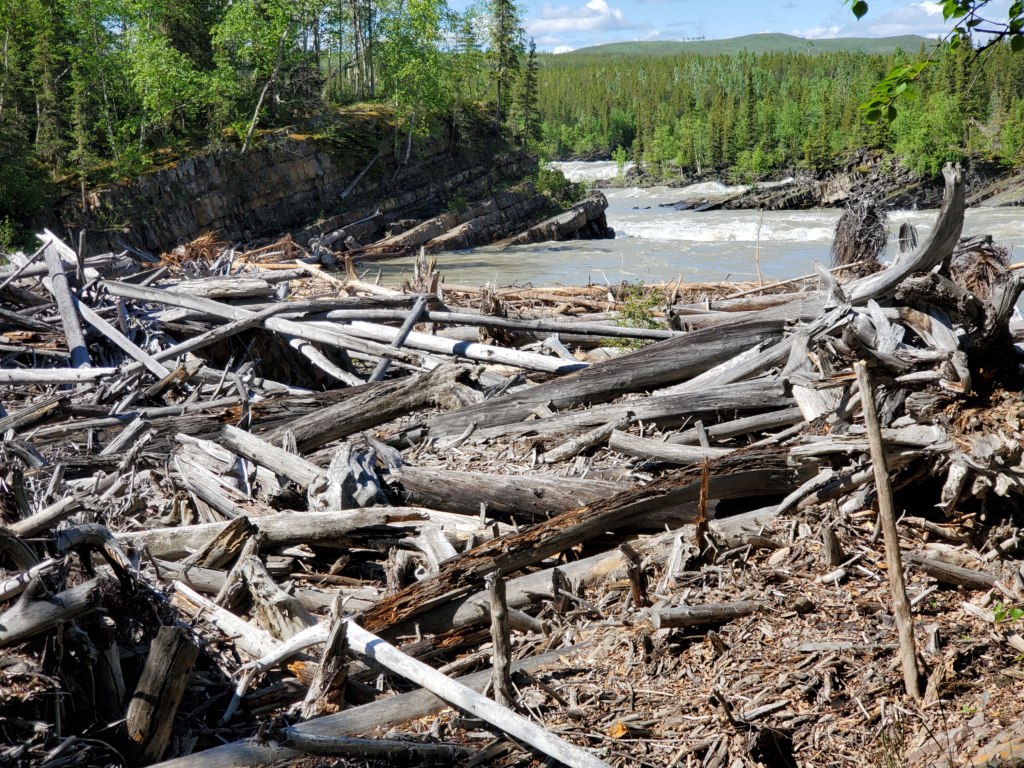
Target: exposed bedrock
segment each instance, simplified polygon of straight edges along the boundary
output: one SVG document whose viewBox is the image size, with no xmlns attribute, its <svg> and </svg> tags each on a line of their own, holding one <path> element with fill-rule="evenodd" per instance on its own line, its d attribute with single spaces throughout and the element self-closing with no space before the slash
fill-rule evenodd
<svg viewBox="0 0 1024 768">
<path fill-rule="evenodd" d="M 527 179 L 537 171 L 537 158 L 491 137 L 476 140 L 468 150 L 443 136 L 430 140 L 404 164 L 398 165 L 383 121 L 368 115 L 358 129 L 349 127 L 342 144 L 299 134 L 294 128 L 281 130 L 245 155 L 223 151 L 183 158 L 124 182 L 84 194 L 71 194 L 33 223 L 60 233 L 87 228 L 90 252 L 122 251 L 127 245 L 159 255 L 206 232 L 216 231 L 225 241 L 251 241 L 288 232 L 302 246 L 319 237 L 335 251 L 376 245 L 427 246 L 430 251 L 452 250 L 486 244 L 530 230 L 529 240 L 613 236 L 603 218 L 607 201 L 600 194 L 566 211 L 548 195 L 536 192 Z M 549 238 L 533 231 L 539 225 Z M 372 259 L 373 249 L 360 256 Z"/>
</svg>

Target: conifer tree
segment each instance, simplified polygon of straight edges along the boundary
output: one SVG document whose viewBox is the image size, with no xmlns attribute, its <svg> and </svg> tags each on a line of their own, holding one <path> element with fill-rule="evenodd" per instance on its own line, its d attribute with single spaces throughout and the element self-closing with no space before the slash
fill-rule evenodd
<svg viewBox="0 0 1024 768">
<path fill-rule="evenodd" d="M 489 0 L 488 11 L 490 16 L 488 57 L 492 64 L 497 91 L 494 130 L 498 133 L 501 122 L 503 91 L 507 93 L 513 83 L 520 67 L 520 60 L 524 52 L 522 12 L 515 0 Z"/>
<path fill-rule="evenodd" d="M 528 145 L 530 141 L 539 140 L 540 136 L 540 121 L 537 113 L 538 89 L 538 66 L 535 41 L 531 38 L 529 42 L 529 47 L 525 66 L 522 70 L 517 89 L 514 105 L 515 127 L 514 132 L 524 145 Z"/>
</svg>

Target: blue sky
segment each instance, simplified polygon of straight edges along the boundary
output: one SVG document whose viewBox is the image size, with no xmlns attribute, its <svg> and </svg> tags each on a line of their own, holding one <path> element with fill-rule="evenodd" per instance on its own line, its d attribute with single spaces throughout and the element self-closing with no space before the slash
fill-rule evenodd
<svg viewBox="0 0 1024 768">
<path fill-rule="evenodd" d="M 675 0 L 525 0 L 527 33 L 534 36 L 540 50 L 560 52 L 592 45 L 621 41 L 683 39 L 703 35 L 711 40 L 764 32 L 786 33 L 806 38 L 873 37 L 914 34 L 932 37 L 948 30 L 942 19 L 940 6 L 929 0 L 914 3 L 898 0 L 869 0 L 870 11 L 859 23 L 840 0 L 813 1 L 808 0 Z"/>
</svg>

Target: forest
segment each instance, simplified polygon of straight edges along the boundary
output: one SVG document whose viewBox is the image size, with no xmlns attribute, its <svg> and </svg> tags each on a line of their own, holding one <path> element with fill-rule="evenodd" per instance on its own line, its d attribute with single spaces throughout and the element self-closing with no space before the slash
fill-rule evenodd
<svg viewBox="0 0 1024 768">
<path fill-rule="evenodd" d="M 893 121 L 867 122 L 860 106 L 883 77 L 898 64 L 925 61 L 931 51 L 896 52 L 891 55 L 837 52 L 814 55 L 790 53 L 709 57 L 686 53 L 675 56 L 599 56 L 583 53 L 541 57 L 539 97 L 543 149 L 550 157 L 616 157 L 641 162 L 656 178 L 724 171 L 736 178 L 760 178 L 777 171 L 807 168 L 825 171 L 853 150 L 866 147 L 887 151 L 921 174 L 936 175 L 944 163 L 977 153 L 1013 165 L 1024 161 L 1024 54 L 1003 41 L 981 54 L 969 46 L 941 46 Z"/>
<path fill-rule="evenodd" d="M 171 146 L 179 153 L 225 149 L 244 152 L 266 127 L 285 126 L 338 106 L 366 103 L 380 108 L 396 123 L 395 152 L 406 151 L 441 120 L 456 123 L 484 101 L 511 139 L 535 129 L 536 59 L 522 30 L 521 11 L 512 0 L 488 0 L 460 14 L 441 0 L 0 0 L 0 222 L 18 219 L 41 207 L 59 186 L 93 185 L 131 176 L 148 168 L 153 152 Z"/>
<path fill-rule="evenodd" d="M 944 162 L 976 153 L 1013 166 L 1024 161 L 1024 51 L 1007 39 L 980 52 L 968 45 L 881 54 L 846 52 L 695 55 L 537 54 L 523 27 L 524 9 L 511 0 L 483 0 L 459 12 L 442 0 L 0 0 L 0 230 L 36 211 L 59 194 L 140 174 L 168 147 L 178 155 L 224 150 L 244 153 L 267 130 L 360 103 L 383 113 L 394 125 L 394 153 L 408 156 L 420 140 L 444 124 L 456 134 L 472 112 L 492 114 L 494 131 L 549 158 L 612 157 L 639 162 L 654 178 L 704 174 L 754 179 L 799 168 L 826 170 L 861 147 L 881 149 L 922 174 L 935 175 Z M 930 60 L 932 64 L 902 97 L 897 119 L 867 123 L 860 105 L 893 66 Z"/>
</svg>

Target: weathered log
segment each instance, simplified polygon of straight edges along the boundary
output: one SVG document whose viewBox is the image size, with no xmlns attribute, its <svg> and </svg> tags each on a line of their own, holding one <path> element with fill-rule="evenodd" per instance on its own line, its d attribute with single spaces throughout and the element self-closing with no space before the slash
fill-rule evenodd
<svg viewBox="0 0 1024 768">
<path fill-rule="evenodd" d="M 479 428 L 520 422 L 539 406 L 550 402 L 553 408 L 564 408 L 579 404 L 607 402 L 627 392 L 648 389 L 690 378 L 734 356 L 736 348 L 748 348 L 763 341 L 781 339 L 785 320 L 781 318 L 768 320 L 746 320 L 692 333 L 680 338 L 661 342 L 560 379 L 486 401 L 478 405 L 426 419 L 427 432 L 432 436 L 441 437 L 461 434 L 472 422 Z"/>
<path fill-rule="evenodd" d="M 9 430 L 19 431 L 38 422 L 66 411 L 70 403 L 68 396 L 64 394 L 58 394 L 33 403 L 0 419 L 0 435 L 4 434 Z"/>
<path fill-rule="evenodd" d="M 179 581 L 198 592 L 215 595 L 219 595 L 225 584 L 228 575 L 226 571 L 184 565 L 166 560 L 155 559 L 159 579 L 165 583 Z M 307 610 L 321 612 L 329 609 L 336 593 L 319 589 L 298 588 L 294 589 L 294 594 Z M 347 609 L 360 611 L 370 607 L 374 602 L 357 598 L 349 598 L 346 604 Z"/>
<path fill-rule="evenodd" d="M 386 357 L 414 364 L 418 362 L 420 355 L 403 351 L 391 349 L 382 344 L 344 333 L 336 325 L 321 323 L 306 323 L 273 316 L 263 320 L 264 327 L 274 332 L 293 335 L 310 341 L 344 349 Z M 113 295 L 185 308 L 204 314 L 231 320 L 253 319 L 253 313 L 246 309 L 199 297 L 195 297 L 163 290 L 119 282 L 104 281 L 100 285 Z"/>
<path fill-rule="evenodd" d="M 29 538 L 37 535 L 85 508 L 76 496 L 68 496 L 42 510 L 34 515 L 12 524 L 9 528 L 19 536 Z"/>
<path fill-rule="evenodd" d="M 2 368 L 0 372 L 0 384 L 28 385 L 33 384 L 43 384 L 50 385 L 71 384 L 96 381 L 102 378 L 115 375 L 120 371 L 116 368 L 72 368 L 68 369 L 58 368 L 43 369 L 39 368 L 24 369 L 10 368 Z"/>
<path fill-rule="evenodd" d="M 72 296 L 73 304 L 84 320 L 151 373 L 159 378 L 170 376 L 170 371 L 135 344 L 123 334 L 104 320 L 91 308 Z"/>
<path fill-rule="evenodd" d="M 250 518 L 250 522 L 264 534 L 265 547 L 332 541 L 345 538 L 347 534 L 360 528 L 382 525 L 390 520 L 401 520 L 417 514 L 418 510 L 406 508 L 376 508 L 322 513 L 286 513 L 273 516 Z M 143 531 L 115 532 L 115 538 L 140 550 L 147 547 L 153 557 L 171 560 L 182 558 L 203 546 L 228 526 L 230 522 L 225 522 Z"/>
<path fill-rule="evenodd" d="M 196 566 L 214 569 L 221 567 L 234 558 L 257 529 L 247 517 L 237 517 L 229 522 L 214 536 L 194 552 L 182 561 L 182 566 Z"/>
<path fill-rule="evenodd" d="M 427 296 L 419 296 L 413 307 L 407 314 L 397 334 L 390 342 L 388 346 L 398 350 L 404 344 L 415 325 L 426 308 L 428 300 Z M 386 358 L 379 361 L 369 379 L 370 383 L 382 381 L 390 365 L 390 361 Z"/>
<path fill-rule="evenodd" d="M 0 602 L 5 602 L 22 593 L 32 581 L 39 577 L 51 574 L 57 571 L 61 565 L 59 561 L 51 559 L 46 559 L 11 577 L 0 583 Z"/>
<path fill-rule="evenodd" d="M 403 504 L 445 510 L 466 515 L 478 514 L 481 504 L 486 504 L 487 514 L 502 519 L 515 518 L 518 522 L 531 524 L 568 510 L 606 498 L 627 488 L 625 483 L 534 475 L 502 475 L 480 472 L 467 472 L 407 466 L 391 470 L 391 476 L 398 481 L 393 487 Z"/>
<path fill-rule="evenodd" d="M 992 588 L 997 580 L 994 576 L 984 571 L 960 567 L 935 558 L 912 553 L 908 553 L 905 558 L 908 563 L 914 567 L 941 582 L 974 590 L 984 590 Z"/>
<path fill-rule="evenodd" d="M 41 579 L 36 578 L 28 586 L 14 605 L 0 616 L 0 647 L 16 643 L 41 632 L 47 631 L 61 622 L 78 618 L 100 607 L 100 583 L 97 578 L 55 595 L 48 595 Z"/>
<path fill-rule="evenodd" d="M 485 544 L 445 564 L 439 574 L 409 587 L 399 594 L 386 598 L 364 615 L 365 626 L 378 631 L 466 593 L 481 582 L 485 573 L 497 568 L 504 574 L 511 573 L 615 528 L 643 514 L 670 504 L 698 500 L 700 492 L 702 471 L 695 469 L 686 469 L 641 488 L 628 490 L 610 498 L 560 515 L 517 534 L 506 535 Z M 711 462 L 709 498 L 731 498 L 792 490 L 799 482 L 797 472 L 787 466 L 785 451 L 769 450 L 739 451 Z"/>
<path fill-rule="evenodd" d="M 760 609 L 760 604 L 754 601 L 739 601 L 730 603 L 672 607 L 652 610 L 650 614 L 650 620 L 656 629 L 687 627 L 726 623 L 735 619 L 751 615 Z"/>
<path fill-rule="evenodd" d="M 512 683 L 510 674 L 512 654 L 505 583 L 500 574 L 493 572 L 484 576 L 488 592 L 491 620 L 492 656 L 492 689 L 495 702 L 510 709 L 516 710 L 516 700 L 512 690 Z"/>
<path fill-rule="evenodd" d="M 865 305 L 870 298 L 879 301 L 895 297 L 897 289 L 905 279 L 915 272 L 926 272 L 950 256 L 959 240 L 964 225 L 965 187 L 960 166 L 947 163 L 943 170 L 945 185 L 943 202 L 935 223 L 927 239 L 916 250 L 901 256 L 898 262 L 889 268 L 849 282 L 844 289 L 854 305 Z"/>
<path fill-rule="evenodd" d="M 163 626 L 151 644 L 143 672 L 129 705 L 126 721 L 131 762 L 136 766 L 147 766 L 161 759 L 170 737 L 176 713 L 193 665 L 197 659 L 199 650 L 186 629 L 181 627 Z"/>
<path fill-rule="evenodd" d="M 744 434 L 799 424 L 805 421 L 800 407 L 783 409 L 722 422 L 705 427 L 708 438 L 713 441 L 724 440 Z M 683 432 L 670 436 L 666 442 L 680 444 L 695 444 L 699 442 L 697 429 L 690 429 Z"/>
<path fill-rule="evenodd" d="M 831 569 L 837 568 L 844 562 L 846 558 L 836 534 L 833 530 L 831 525 L 827 523 L 823 523 L 821 527 L 821 534 L 823 547 L 825 554 L 825 564 Z"/>
<path fill-rule="evenodd" d="M 699 392 L 649 397 L 616 404 L 600 405 L 581 410 L 574 410 L 535 420 L 476 427 L 472 432 L 473 439 L 479 440 L 491 438 L 521 436 L 554 437 L 616 421 L 631 413 L 645 424 L 653 422 L 661 426 L 675 426 L 685 421 L 688 416 L 705 416 L 709 418 L 723 411 L 758 411 L 792 406 L 795 402 L 788 394 L 786 384 L 780 381 L 757 380 L 708 389 Z M 429 437 L 438 437 L 433 430 L 431 419 L 427 419 L 424 427 L 416 427 L 388 436 L 387 443 L 403 444 L 406 439 L 419 440 Z M 451 412 L 462 413 L 472 411 L 473 407 Z M 546 386 L 532 387 L 531 391 Z"/>
<path fill-rule="evenodd" d="M 338 616 L 335 618 L 316 672 L 305 697 L 301 712 L 301 719 L 306 720 L 320 716 L 338 699 L 344 686 L 348 668 L 345 660 L 347 649 L 347 623 Z"/>
<path fill-rule="evenodd" d="M 435 765 L 448 766 L 455 765 L 470 755 L 464 747 L 451 744 L 441 744 L 308 735 L 292 727 L 281 729 L 278 735 L 283 745 L 303 753 L 333 757 L 345 757 L 366 760 L 372 759 L 385 761 L 388 765 L 401 765 L 422 766 Z"/>
<path fill-rule="evenodd" d="M 387 698 L 293 726 L 293 730 L 304 735 L 334 738 L 366 733 L 378 728 L 390 728 L 412 720 L 428 716 L 448 707 L 447 703 L 426 689 L 420 689 L 413 692 Z M 301 751 L 271 743 L 265 745 L 246 739 L 161 763 L 159 768 L 256 768 L 301 756 Z M 559 659 L 573 650 L 564 648 L 513 662 L 513 672 L 523 670 L 532 672 Z M 459 679 L 459 683 L 480 692 L 490 680 L 490 669 Z"/>
<path fill-rule="evenodd" d="M 245 557 L 239 565 L 242 575 L 252 597 L 252 605 L 250 612 L 256 624 L 269 632 L 277 639 L 287 641 L 303 630 L 317 624 L 316 620 L 295 596 L 289 594 L 280 588 L 270 575 L 258 557 L 251 555 Z"/>
<path fill-rule="evenodd" d="M 323 480 L 326 476 L 326 472 L 315 465 L 300 457 L 234 426 L 226 425 L 221 436 L 220 444 L 234 453 L 294 482 L 305 489 Z"/>
<path fill-rule="evenodd" d="M 538 457 L 538 461 L 545 463 L 554 463 L 572 457 L 581 452 L 605 441 L 617 430 L 625 429 L 635 421 L 635 415 L 630 413 L 620 419 L 596 428 L 577 438 L 555 447 Z"/>
<path fill-rule="evenodd" d="M 468 387 L 462 382 L 476 378 L 478 371 L 468 366 L 441 365 L 426 373 L 415 377 L 388 382 L 327 409 L 323 409 L 279 427 L 268 436 L 270 441 L 278 442 L 286 431 L 291 431 L 300 451 L 307 452 L 328 443 L 427 407 L 458 408 L 480 401 L 481 395 Z"/>
<path fill-rule="evenodd" d="M 420 318 L 423 322 L 505 329 L 515 331 L 585 335 L 600 337 L 663 340 L 684 336 L 682 332 L 663 329 L 634 328 L 585 322 L 545 320 L 520 320 L 481 314 L 430 311 L 424 313 Z M 408 312 L 397 310 L 334 310 L 323 315 L 324 319 L 347 322 L 359 320 L 377 322 L 402 321 L 409 316 Z"/>
<path fill-rule="evenodd" d="M 706 448 L 675 444 L 639 437 L 626 432 L 614 431 L 609 440 L 609 449 L 634 456 L 679 464 L 692 464 L 701 462 L 709 458 L 718 458 L 733 451 L 728 448 Z"/>
<path fill-rule="evenodd" d="M 88 367 L 91 363 L 83 332 L 76 313 L 74 299 L 72 295 L 62 259 L 64 252 L 69 252 L 73 258 L 75 254 L 47 229 L 40 238 L 44 243 L 44 257 L 49 275 L 49 289 L 57 304 L 70 354 L 72 368 Z"/>
</svg>

